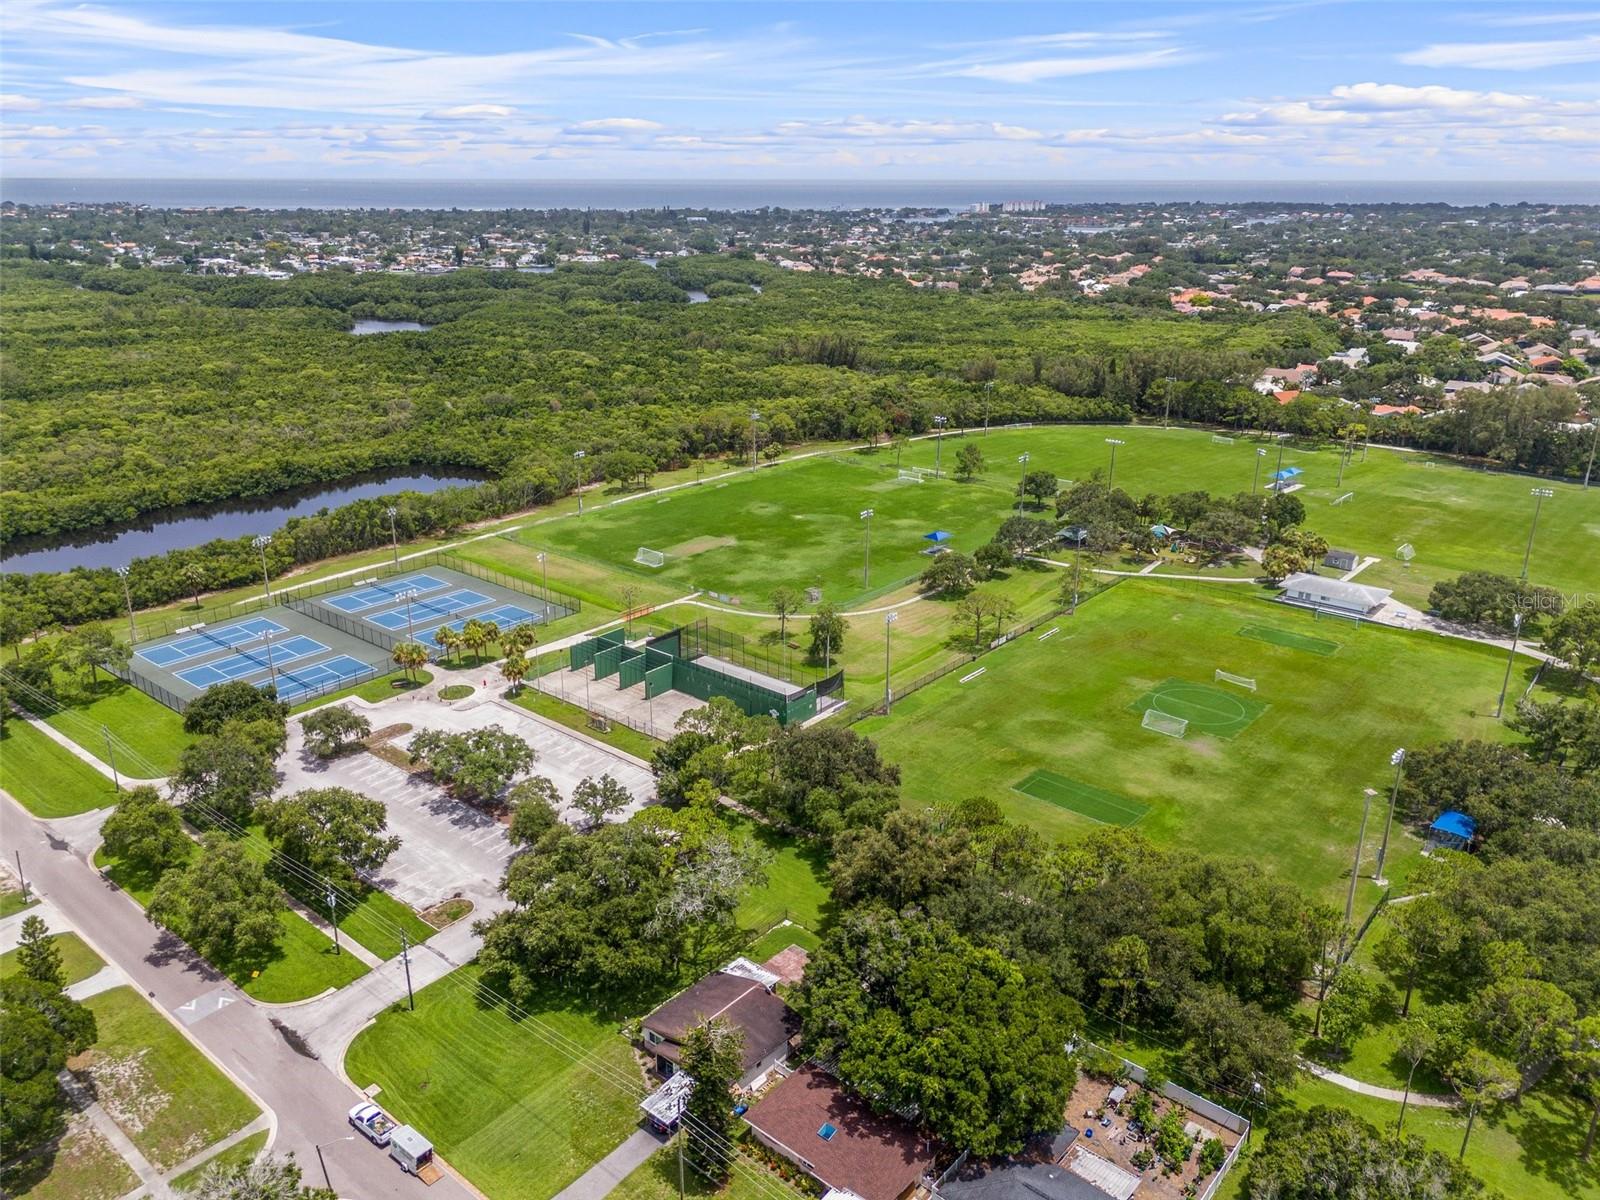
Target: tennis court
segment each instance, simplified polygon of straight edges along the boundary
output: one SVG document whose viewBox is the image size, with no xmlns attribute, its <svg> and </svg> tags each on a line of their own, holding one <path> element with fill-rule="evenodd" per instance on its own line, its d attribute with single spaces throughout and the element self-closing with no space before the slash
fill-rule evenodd
<svg viewBox="0 0 1600 1200">
<path fill-rule="evenodd" d="M 1134 825 L 1149 812 L 1149 806 L 1119 795 L 1041 768 L 1014 785 L 1013 790 L 1089 818 L 1100 823 L 1122 826 Z"/>
<path fill-rule="evenodd" d="M 1217 737 L 1231 739 L 1246 729 L 1268 709 L 1268 704 L 1253 697 L 1235 695 L 1208 684 L 1195 683 L 1178 679 L 1168 679 L 1141 696 L 1130 708 L 1141 716 L 1151 710 L 1187 721 L 1189 732 L 1210 734 Z"/>
<path fill-rule="evenodd" d="M 267 636 L 275 636 L 288 632 L 285 627 L 268 618 L 258 617 L 214 630 L 198 630 L 172 641 L 158 643 L 137 651 L 138 657 L 157 667 L 169 668 L 181 663 L 213 654 L 220 648 L 232 648 L 263 640 Z"/>
<path fill-rule="evenodd" d="M 258 674 L 269 677 L 274 670 L 282 671 L 288 664 L 327 651 L 328 647 L 312 638 L 302 635 L 296 635 L 277 643 L 265 639 L 260 649 L 253 651 L 239 651 L 226 657 L 175 672 L 177 677 L 201 689 L 238 679 L 248 678 Z"/>
<path fill-rule="evenodd" d="M 493 603 L 492 598 L 474 589 L 461 589 L 446 595 L 429 599 L 414 598 L 393 609 L 367 616 L 366 620 L 393 633 L 417 625 L 425 625 L 440 617 L 449 617 L 468 610 L 480 608 Z"/>
<path fill-rule="evenodd" d="M 1265 625 L 1251 624 L 1238 630 L 1238 636 L 1323 656 L 1330 656 L 1340 649 L 1340 643 Z"/>
<path fill-rule="evenodd" d="M 340 594 L 325 600 L 329 605 L 345 613 L 355 613 L 391 604 L 400 593 L 411 590 L 422 596 L 451 586 L 448 582 L 428 574 L 415 574 L 394 580 L 372 581 L 354 591 Z"/>
<path fill-rule="evenodd" d="M 292 671 L 280 670 L 276 672 L 279 699 L 292 704 L 302 699 L 336 689 L 348 681 L 370 676 L 374 670 L 372 666 L 349 655 L 340 655 Z"/>
<path fill-rule="evenodd" d="M 471 621 L 494 623 L 503 633 L 525 624 L 538 624 L 544 619 L 542 614 L 520 606 L 508 604 L 483 613 L 478 613 L 446 623 L 447 627 L 459 633 Z M 430 624 L 426 630 L 418 630 L 416 640 L 433 649 L 441 649 L 435 635 L 442 626 Z"/>
</svg>

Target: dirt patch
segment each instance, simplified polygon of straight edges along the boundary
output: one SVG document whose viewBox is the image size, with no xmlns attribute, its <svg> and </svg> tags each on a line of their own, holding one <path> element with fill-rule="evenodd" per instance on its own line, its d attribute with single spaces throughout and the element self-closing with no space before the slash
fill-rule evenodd
<svg viewBox="0 0 1600 1200">
<path fill-rule="evenodd" d="M 124 1131 L 132 1135 L 142 1131 L 148 1123 L 166 1111 L 173 1097 L 156 1087 L 145 1060 L 150 1051 L 146 1046 L 126 1057 L 117 1058 L 92 1050 L 83 1057 L 87 1060 L 83 1070 L 92 1078 L 94 1091 L 103 1108 Z"/>
<path fill-rule="evenodd" d="M 362 744 L 371 747 L 391 741 L 412 731 L 413 725 L 403 722 L 379 728 L 375 730 L 362 740 Z"/>
<path fill-rule="evenodd" d="M 669 547 L 664 551 L 669 557 L 688 557 L 713 550 L 737 545 L 737 538 L 723 536 L 700 536 Z"/>
<path fill-rule="evenodd" d="M 456 896 L 419 912 L 419 916 L 434 929 L 442 929 L 462 919 L 473 911 L 473 903 L 463 897 Z"/>
</svg>

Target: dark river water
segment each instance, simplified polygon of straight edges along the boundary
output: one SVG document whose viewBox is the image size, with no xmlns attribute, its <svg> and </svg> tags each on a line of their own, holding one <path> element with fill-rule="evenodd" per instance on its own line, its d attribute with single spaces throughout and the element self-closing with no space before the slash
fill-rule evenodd
<svg viewBox="0 0 1600 1200">
<path fill-rule="evenodd" d="M 50 539 L 20 540 L 7 547 L 0 569 L 10 572 L 64 571 L 76 566 L 113 567 L 128 564 L 132 559 L 200 545 L 213 539 L 276 531 L 289 517 L 306 515 L 356 500 L 405 491 L 432 492 L 448 487 L 480 482 L 488 476 L 463 473 L 454 469 L 449 473 L 410 469 L 353 476 L 334 483 L 286 491 L 251 499 L 154 511 L 139 520 Z"/>
</svg>

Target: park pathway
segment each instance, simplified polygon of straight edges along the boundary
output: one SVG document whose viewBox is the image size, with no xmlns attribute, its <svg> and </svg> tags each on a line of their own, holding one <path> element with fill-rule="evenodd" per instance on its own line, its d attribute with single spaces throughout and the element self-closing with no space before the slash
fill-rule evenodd
<svg viewBox="0 0 1600 1200">
<path fill-rule="evenodd" d="M 1355 1093 L 1400 1104 L 1406 1097 L 1402 1090 L 1373 1085 L 1341 1074 L 1310 1060 L 1302 1060 L 1301 1065 L 1310 1073 L 1325 1081 Z M 1457 1106 L 1456 1098 L 1452 1096 L 1411 1091 L 1408 1103 L 1413 1106 L 1433 1108 L 1452 1108 Z"/>
</svg>

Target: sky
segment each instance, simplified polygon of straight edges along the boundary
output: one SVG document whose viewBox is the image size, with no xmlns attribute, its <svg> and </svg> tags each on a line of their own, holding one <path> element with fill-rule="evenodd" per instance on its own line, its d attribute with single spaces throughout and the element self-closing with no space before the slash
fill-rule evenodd
<svg viewBox="0 0 1600 1200">
<path fill-rule="evenodd" d="M 1585 6 L 1506 0 L 1496 4 L 1223 0 L 1012 3 L 547 3 L 410 0 L 298 3 L 76 3 L 6 0 L 0 21 L 0 170 L 22 177 L 461 179 L 1393 179 L 1600 179 L 1600 0 Z"/>
</svg>

